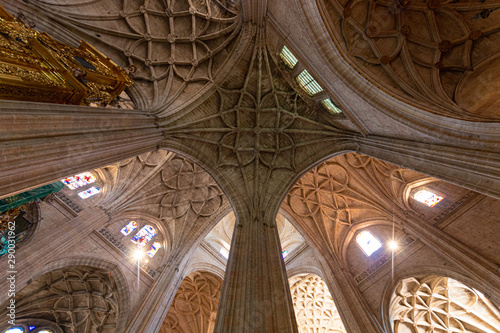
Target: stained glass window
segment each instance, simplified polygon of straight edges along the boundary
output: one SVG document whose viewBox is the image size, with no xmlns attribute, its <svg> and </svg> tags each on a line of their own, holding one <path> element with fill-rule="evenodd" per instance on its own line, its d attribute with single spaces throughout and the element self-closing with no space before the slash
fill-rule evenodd
<svg viewBox="0 0 500 333">
<path fill-rule="evenodd" d="M 369 231 L 361 231 L 356 237 L 356 241 L 361 248 L 365 253 L 368 257 L 369 256 L 382 247 L 382 246 L 381 242 L 374 237 Z"/>
<path fill-rule="evenodd" d="M 96 194 L 100 193 L 100 189 L 97 187 L 92 187 L 88 189 L 77 194 L 83 199 L 86 199 Z"/>
<path fill-rule="evenodd" d="M 433 207 L 440 202 L 443 198 L 444 197 L 435 194 L 427 190 L 420 190 L 413 195 L 414 199 L 420 202 L 425 204 L 430 207 Z"/>
<path fill-rule="evenodd" d="M 146 225 L 132 238 L 132 242 L 136 243 L 140 248 L 144 248 L 149 241 L 156 235 L 156 232 L 154 228 L 148 225 Z"/>
<path fill-rule="evenodd" d="M 297 77 L 298 82 L 306 92 L 310 95 L 314 95 L 318 93 L 323 91 L 323 89 L 315 79 L 309 74 L 307 70 L 303 70 Z"/>
<path fill-rule="evenodd" d="M 35 326 L 28 326 L 28 330 L 31 331 L 35 329 L 37 327 Z"/>
<path fill-rule="evenodd" d="M 283 250 L 282 255 L 283 258 L 286 258 L 288 254 L 288 251 L 287 250 Z"/>
<path fill-rule="evenodd" d="M 89 172 L 85 172 L 80 174 L 65 178 L 61 180 L 66 186 L 73 190 L 74 189 L 93 183 L 96 181 L 96 177 L 93 173 Z"/>
<path fill-rule="evenodd" d="M 126 226 L 121 229 L 121 233 L 125 236 L 129 235 L 132 231 L 136 229 L 137 227 L 138 226 L 136 221 L 130 221 Z"/>
<path fill-rule="evenodd" d="M 291 69 L 293 69 L 297 63 L 298 61 L 297 59 L 289 49 L 285 46 L 283 46 L 283 48 L 280 54 L 280 56 L 285 65 Z"/>
<path fill-rule="evenodd" d="M 158 242 L 154 242 L 153 244 L 147 253 L 147 254 L 150 258 L 154 258 L 153 257 L 156 253 L 161 247 L 161 244 Z"/>
<path fill-rule="evenodd" d="M 16 327 L 9 329 L 4 332 L 6 333 L 22 333 L 24 332 L 23 328 L 19 327 Z"/>
<path fill-rule="evenodd" d="M 330 113 L 334 114 L 338 114 L 342 113 L 342 110 L 336 106 L 330 98 L 324 100 L 322 100 L 321 103 L 325 109 L 326 108 Z"/>
</svg>

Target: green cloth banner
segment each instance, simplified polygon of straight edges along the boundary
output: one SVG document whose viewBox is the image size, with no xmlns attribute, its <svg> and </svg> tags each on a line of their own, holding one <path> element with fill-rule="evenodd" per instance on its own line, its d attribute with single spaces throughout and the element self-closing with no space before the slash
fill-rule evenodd
<svg viewBox="0 0 500 333">
<path fill-rule="evenodd" d="M 0 200 L 0 214 L 6 211 L 23 205 L 37 200 L 45 197 L 62 189 L 65 185 L 60 181 L 50 184 L 34 189 Z"/>
</svg>

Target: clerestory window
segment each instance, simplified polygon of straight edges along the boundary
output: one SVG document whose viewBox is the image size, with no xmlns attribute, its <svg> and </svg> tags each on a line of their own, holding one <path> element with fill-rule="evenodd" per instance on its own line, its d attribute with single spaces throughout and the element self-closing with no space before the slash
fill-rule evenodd
<svg viewBox="0 0 500 333">
<path fill-rule="evenodd" d="M 382 246 L 381 242 L 377 239 L 368 231 L 361 231 L 356 237 L 356 241 L 360 247 L 367 256 L 370 256 L 375 252 L 382 247 Z"/>
</svg>

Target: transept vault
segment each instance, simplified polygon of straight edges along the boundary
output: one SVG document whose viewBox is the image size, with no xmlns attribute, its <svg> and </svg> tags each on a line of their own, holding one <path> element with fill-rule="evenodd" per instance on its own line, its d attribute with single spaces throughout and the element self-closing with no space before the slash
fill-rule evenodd
<svg viewBox="0 0 500 333">
<path fill-rule="evenodd" d="M 42 220 L 16 253 L 19 320 L 51 322 L 64 332 L 298 332 L 296 313 L 302 326 L 326 332 L 422 332 L 426 326 L 433 332 L 466 332 L 472 328 L 494 333 L 500 301 L 500 246 L 497 239 L 500 231 L 500 128 L 498 102 L 500 1 L 388 1 L 276 0 L 161 0 L 5 0 L 2 6 L 35 22 L 36 28 L 71 46 L 85 39 L 121 67 L 135 66 L 134 85 L 126 90 L 136 108 L 125 109 L 0 100 L 0 198 L 11 196 L 88 170 L 94 174 L 101 193 L 83 201 L 68 187 L 35 205 Z M 434 294 L 470 312 L 451 323 L 431 317 L 423 319 L 414 294 L 425 292 L 422 303 L 443 318 L 458 313 L 431 301 Z M 158 246 L 141 265 L 129 255 L 147 235 Z M 381 244 L 372 256 L 363 254 L 358 235 L 369 230 Z M 307 70 L 322 90 L 310 95 L 297 76 Z M 434 206 L 416 201 L 418 191 L 432 192 L 440 198 Z M 284 45 L 297 57 L 296 64 L 287 69 L 280 57 Z M 299 240 L 294 247 L 283 241 L 285 220 Z M 218 222 L 230 216 L 234 232 L 222 236 Z M 319 103 L 328 99 L 342 111 L 332 115 Z M 1 304 L 7 301 L 8 282 L 1 281 Z M 153 230 L 139 241 L 134 234 L 142 230 Z M 448 284 L 457 290 L 452 301 L 446 290 Z M 397 249 L 385 245 L 397 239 Z"/>
</svg>

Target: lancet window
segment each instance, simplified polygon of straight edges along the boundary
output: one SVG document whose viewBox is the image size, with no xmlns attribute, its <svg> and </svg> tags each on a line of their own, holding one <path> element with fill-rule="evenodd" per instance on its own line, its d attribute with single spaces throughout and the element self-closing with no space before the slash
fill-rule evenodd
<svg viewBox="0 0 500 333">
<path fill-rule="evenodd" d="M 152 259 L 161 247 L 161 242 L 158 241 L 151 244 L 150 241 L 157 235 L 157 231 L 153 226 L 149 225 L 143 225 L 140 229 L 130 240 L 132 243 L 136 244 L 139 249 L 143 249 L 150 245 L 146 255 Z M 138 228 L 140 224 L 136 221 L 132 220 L 120 229 L 120 233 L 125 237 L 129 236 Z"/>
<path fill-rule="evenodd" d="M 96 182 L 97 177 L 94 173 L 90 172 L 86 172 L 68 177 L 61 180 L 68 188 L 72 190 L 85 187 Z M 80 198 L 85 199 L 89 198 L 101 192 L 100 186 L 94 186 L 87 188 L 77 194 Z"/>
<path fill-rule="evenodd" d="M 147 254 L 150 258 L 154 258 L 153 257 L 156 253 L 161 247 L 161 244 L 158 242 L 154 242 L 153 244 L 148 251 Z"/>
<path fill-rule="evenodd" d="M 125 236 L 127 236 L 133 231 L 137 228 L 138 225 L 136 221 L 130 221 L 128 224 L 121 229 L 121 233 Z"/>
</svg>

